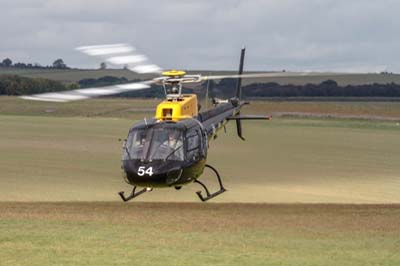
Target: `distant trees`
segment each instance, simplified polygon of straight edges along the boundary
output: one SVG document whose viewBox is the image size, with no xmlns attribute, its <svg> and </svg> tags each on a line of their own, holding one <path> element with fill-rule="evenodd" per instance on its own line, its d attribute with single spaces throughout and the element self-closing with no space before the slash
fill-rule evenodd
<svg viewBox="0 0 400 266">
<path fill-rule="evenodd" d="M 355 85 L 339 86 L 335 80 L 327 80 L 318 84 L 293 85 L 289 84 L 282 85 L 274 82 L 264 83 L 253 83 L 242 87 L 242 95 L 245 97 L 400 97 L 400 85 L 395 83 L 380 84 L 374 83 L 375 84 Z M 233 97 L 235 93 L 236 83 L 235 79 L 224 79 L 210 88 L 210 93 L 219 98 L 228 98 Z M 203 87 L 206 86 L 204 82 Z"/>
<path fill-rule="evenodd" d="M 23 69 L 29 68 L 27 69 L 70 69 L 64 62 L 62 59 L 59 59 L 55 60 L 51 66 L 42 66 L 38 63 L 33 63 L 35 64 L 29 63 L 18 62 L 13 64 L 12 60 L 8 58 L 6 58 L 0 62 L 0 67 L 11 67 Z"/>
<path fill-rule="evenodd" d="M 16 75 L 0 75 L 0 95 L 23 95 L 30 94 L 41 93 L 66 90 L 68 88 L 61 83 L 56 81 L 40 78 L 35 78 L 35 79 L 23 77 Z"/>
<path fill-rule="evenodd" d="M 66 69 L 67 67 L 68 66 L 64 63 L 63 59 L 56 59 L 53 63 L 53 65 L 52 63 L 53 68 L 60 69 Z"/>
<path fill-rule="evenodd" d="M 10 67 L 12 64 L 12 63 L 11 59 L 7 58 L 2 61 L 2 65 L 6 67 Z"/>
<path fill-rule="evenodd" d="M 242 88 L 242 95 L 245 97 L 400 97 L 400 85 L 394 83 L 339 86 L 334 80 L 328 80 L 318 84 L 292 85 L 281 85 L 275 82 L 265 83 L 255 83 L 247 85 Z M 0 75 L 0 95 L 23 95 L 66 90 L 72 90 L 80 88 L 99 87 L 130 82 L 135 82 L 140 80 L 129 80 L 124 77 L 105 76 L 97 79 L 82 79 L 78 83 L 62 84 L 61 82 L 40 78 L 33 79 L 14 75 Z M 236 80 L 232 79 L 225 79 L 217 83 L 210 80 L 209 89 L 209 97 L 228 98 L 235 96 Z M 151 89 L 127 92 L 114 96 L 127 97 L 134 97 L 157 98 L 164 97 L 164 91 L 162 87 L 154 84 Z M 200 96 L 204 96 L 207 85 L 207 81 L 202 84 L 203 89 Z M 183 88 L 184 93 L 194 93 L 193 89 Z"/>
<path fill-rule="evenodd" d="M 100 68 L 99 69 L 103 70 L 107 68 L 106 64 L 107 63 L 103 62 L 100 64 Z"/>
<path fill-rule="evenodd" d="M 124 77 L 119 77 L 109 76 L 106 76 L 96 79 L 91 78 L 87 79 L 83 79 L 78 82 L 79 86 L 82 88 L 95 87 L 99 87 L 111 85 L 116 84 L 120 84 L 128 82 L 128 81 L 129 80 Z"/>
<path fill-rule="evenodd" d="M 400 85 L 395 83 L 379 84 L 376 83 L 372 84 L 339 86 L 334 80 L 328 80 L 318 84 L 292 85 L 282 85 L 275 83 L 263 83 L 265 84 L 258 83 L 250 84 L 243 87 L 243 95 L 247 97 L 400 97 Z"/>
<path fill-rule="evenodd" d="M 24 63 L 18 63 L 20 62 L 16 63 L 15 62 L 14 67 L 19 68 L 27 68 L 27 65 Z"/>
<path fill-rule="evenodd" d="M 80 88 L 78 84 L 76 83 L 71 83 L 69 84 L 65 87 L 69 90 L 75 90 Z"/>
</svg>

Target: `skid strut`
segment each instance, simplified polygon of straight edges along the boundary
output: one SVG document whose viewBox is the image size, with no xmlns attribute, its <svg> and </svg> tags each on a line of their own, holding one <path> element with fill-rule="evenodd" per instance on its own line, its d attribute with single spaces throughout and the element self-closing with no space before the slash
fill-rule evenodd
<svg viewBox="0 0 400 266">
<path fill-rule="evenodd" d="M 220 194 L 221 194 L 227 190 L 223 186 L 221 178 L 217 170 L 213 167 L 207 164 L 204 166 L 207 167 L 211 169 L 216 175 L 219 183 L 220 189 L 217 191 L 211 194 L 205 184 L 204 184 L 200 181 L 196 179 L 194 182 L 200 184 L 204 189 L 206 193 L 206 195 L 204 198 L 203 196 L 201 192 L 202 191 L 197 191 L 196 193 L 201 200 L 203 202 L 215 197 Z"/>
<path fill-rule="evenodd" d="M 135 185 L 130 195 L 127 197 L 124 196 L 124 192 L 122 191 L 118 193 L 123 201 L 126 202 L 146 192 L 148 192 L 152 191 L 152 188 L 144 188 L 141 190 L 137 192 L 135 192 L 135 191 L 137 187 Z"/>
</svg>

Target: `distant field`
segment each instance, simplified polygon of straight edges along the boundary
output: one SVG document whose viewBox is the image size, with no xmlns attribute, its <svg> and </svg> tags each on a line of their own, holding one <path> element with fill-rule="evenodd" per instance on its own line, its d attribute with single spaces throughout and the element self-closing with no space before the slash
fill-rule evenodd
<svg viewBox="0 0 400 266">
<path fill-rule="evenodd" d="M 123 98 L 105 99 L 95 99 L 66 103 L 52 103 L 46 102 L 28 101 L 13 97 L 4 96 L 0 98 L 0 114 L 15 115 L 56 116 L 71 117 L 75 116 L 92 117 L 116 117 L 134 119 L 140 119 L 154 116 L 154 109 L 161 99 L 127 99 Z M 244 113 L 263 114 L 270 114 L 274 116 L 330 116 L 359 118 L 370 119 L 392 119 L 400 121 L 400 101 L 391 102 L 379 101 L 334 101 L 287 101 L 283 100 L 279 101 L 274 100 L 270 101 L 251 101 L 251 104 L 243 108 Z M 205 110 L 205 104 L 203 100 L 199 100 L 203 107 Z"/>
<path fill-rule="evenodd" d="M 333 75 L 329 73 L 321 73 L 317 76 L 284 77 L 272 78 L 260 78 L 244 79 L 242 83 L 245 85 L 252 83 L 257 83 L 276 82 L 280 84 L 284 84 L 303 85 L 309 83 L 318 84 L 329 79 L 334 80 L 341 86 L 379 83 L 384 84 L 393 82 L 400 84 L 400 74 L 376 74 L 372 73 L 360 74 L 353 74 Z M 125 77 L 130 80 L 139 79 L 149 79 L 155 76 L 153 75 L 140 75 L 127 70 L 119 69 L 95 70 L 61 70 L 43 69 L 45 70 L 28 69 L 0 68 L 0 74 L 15 74 L 32 78 L 46 78 L 59 81 L 66 83 L 76 82 L 82 79 L 89 78 L 99 78 L 105 76 Z M 216 75 L 229 74 L 236 74 L 236 71 L 223 71 L 193 70 L 188 72 L 188 74 Z"/>
<path fill-rule="evenodd" d="M 400 205 L 309 205 L 295 204 L 291 205 L 253 204 L 147 203 L 0 203 L 0 265 L 165 265 L 250 265 L 355 266 L 378 265 L 396 266 L 400 264 L 400 228 L 398 224 L 400 217 Z"/>
<path fill-rule="evenodd" d="M 249 113 L 256 113 L 260 114 L 265 113 L 269 113 L 276 116 L 280 116 L 284 115 L 289 116 L 311 116 L 351 118 L 376 119 L 390 119 L 400 121 L 400 102 L 381 102 L 372 101 L 368 102 L 346 101 L 321 101 L 323 102 L 313 101 L 293 102 L 292 101 L 252 101 L 250 106 L 246 106 L 244 110 Z"/>
<path fill-rule="evenodd" d="M 21 69 L 7 68 L 9 69 L 0 68 L 0 74 L 14 74 L 32 78 L 45 78 L 55 80 L 66 83 L 77 82 L 82 79 L 91 78 L 98 78 L 106 76 L 124 77 L 130 80 L 139 79 L 145 79 L 153 77 L 155 75 L 139 75 L 131 71 L 127 70 L 120 69 L 116 70 L 112 69 L 104 70 L 73 70 L 75 69 L 67 70 L 45 69 L 41 70 L 37 69 Z"/>
<path fill-rule="evenodd" d="M 143 117 L 150 117 L 154 116 L 154 112 L 156 105 L 161 101 L 158 99 L 150 100 L 152 99 L 126 99 L 122 98 L 108 99 L 94 99 L 83 101 L 78 101 L 66 103 L 58 103 L 22 100 L 16 97 L 2 96 L 4 97 L 0 97 L 0 114 L 7 115 L 23 115 L 65 117 L 74 117 L 78 116 L 85 117 L 122 117 L 132 119 L 143 119 Z"/>
</svg>

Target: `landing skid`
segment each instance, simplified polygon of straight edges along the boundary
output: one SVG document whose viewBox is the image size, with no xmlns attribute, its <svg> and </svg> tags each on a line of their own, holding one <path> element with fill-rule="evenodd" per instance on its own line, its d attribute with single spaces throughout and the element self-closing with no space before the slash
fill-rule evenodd
<svg viewBox="0 0 400 266">
<path fill-rule="evenodd" d="M 206 193 L 206 195 L 204 198 L 201 191 L 197 191 L 196 193 L 200 199 L 203 202 L 215 197 L 220 194 L 221 194 L 227 190 L 223 186 L 221 178 L 217 170 L 213 167 L 207 164 L 204 166 L 207 167 L 211 169 L 216 175 L 219 183 L 220 189 L 217 191 L 211 194 L 205 184 L 204 184 L 200 181 L 196 179 L 194 182 L 200 184 L 204 189 Z"/>
<path fill-rule="evenodd" d="M 135 192 L 135 191 L 137 187 L 135 185 L 130 195 L 127 197 L 124 196 L 124 192 L 122 191 L 118 193 L 123 201 L 126 202 L 146 192 L 148 192 L 152 191 L 152 188 L 144 188 L 141 190 L 137 192 Z"/>
</svg>

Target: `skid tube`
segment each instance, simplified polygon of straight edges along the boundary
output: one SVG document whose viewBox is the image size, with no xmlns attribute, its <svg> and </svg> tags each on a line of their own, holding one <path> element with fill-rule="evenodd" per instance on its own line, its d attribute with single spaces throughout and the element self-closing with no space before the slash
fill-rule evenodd
<svg viewBox="0 0 400 266">
<path fill-rule="evenodd" d="M 150 188 L 144 188 L 141 190 L 137 192 L 135 192 L 135 191 L 137 187 L 135 186 L 134 186 L 132 191 L 131 194 L 127 197 L 124 196 L 124 192 L 122 191 L 118 193 L 123 201 L 125 202 L 129 201 L 134 198 L 137 197 L 142 194 L 146 192 L 150 192 L 154 189 Z"/>
<path fill-rule="evenodd" d="M 206 195 L 205 197 L 203 196 L 201 191 L 197 191 L 196 193 L 200 199 L 200 200 L 204 202 L 210 199 L 215 197 L 220 194 L 221 194 L 227 190 L 223 186 L 221 178 L 217 170 L 213 167 L 207 164 L 204 166 L 207 167 L 211 169 L 216 175 L 219 183 L 220 189 L 217 191 L 211 194 L 205 184 L 200 181 L 196 179 L 194 182 L 200 184 L 204 189 L 206 193 Z"/>
</svg>

